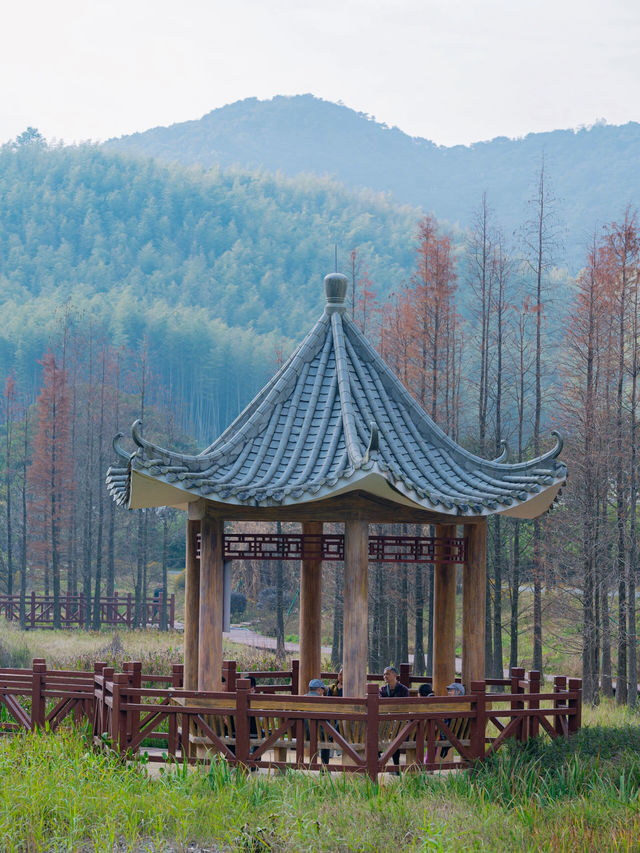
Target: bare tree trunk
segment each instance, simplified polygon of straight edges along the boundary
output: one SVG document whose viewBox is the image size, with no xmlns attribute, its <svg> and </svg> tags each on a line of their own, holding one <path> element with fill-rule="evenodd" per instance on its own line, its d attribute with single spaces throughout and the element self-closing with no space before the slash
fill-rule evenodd
<svg viewBox="0 0 640 853">
<path fill-rule="evenodd" d="M 415 572 L 415 586 L 414 590 L 415 612 L 415 630 L 413 671 L 417 674 L 422 675 L 425 671 L 424 628 L 424 584 L 423 573 L 421 564 L 416 563 Z"/>
<path fill-rule="evenodd" d="M 514 523 L 514 527 L 512 545 L 512 558 L 511 562 L 512 570 L 511 578 L 510 625 L 510 646 L 509 667 L 513 668 L 518 666 L 518 638 L 519 616 L 519 597 L 520 575 L 520 521 L 516 519 Z"/>
<path fill-rule="evenodd" d="M 284 571 L 283 560 L 278 560 L 275 565 L 276 575 L 275 581 L 276 591 L 276 657 L 279 664 L 284 662 L 285 658 L 284 610 L 283 601 Z M 282 526 L 280 521 L 276 521 L 276 531 L 278 535 L 282 535 Z"/>
<path fill-rule="evenodd" d="M 27 473 L 28 447 L 29 421 L 29 406 L 25 403 L 24 434 L 22 468 L 22 486 L 21 491 L 22 513 L 21 547 L 20 558 L 20 625 L 23 630 L 26 628 L 26 597 L 27 575 Z"/>
<path fill-rule="evenodd" d="M 639 297 L 637 280 L 633 292 L 632 336 L 631 345 L 632 358 L 631 375 L 630 429 L 630 506 L 629 510 L 630 520 L 629 557 L 627 567 L 627 614 L 628 636 L 628 689 L 627 702 L 630 709 L 636 709 L 638 694 L 636 607 L 636 574 L 637 552 L 637 481 L 636 462 L 637 452 L 636 448 L 637 438 L 637 379 L 639 367 L 638 358 L 638 321 Z"/>
</svg>

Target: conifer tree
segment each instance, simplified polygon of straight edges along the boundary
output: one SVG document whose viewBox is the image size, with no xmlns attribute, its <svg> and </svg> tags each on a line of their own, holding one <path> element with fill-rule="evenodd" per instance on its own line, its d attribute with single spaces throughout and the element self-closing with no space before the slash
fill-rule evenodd
<svg viewBox="0 0 640 853">
<path fill-rule="evenodd" d="M 70 399 L 66 372 L 58 367 L 54 354 L 49 350 L 42 359 L 43 374 L 41 391 L 37 399 L 38 427 L 34 442 L 33 459 L 28 471 L 30 541 L 32 553 L 32 565 L 43 571 L 47 595 L 50 576 L 53 595 L 53 627 L 60 627 L 60 590 L 61 570 L 69 558 L 64 549 L 64 538 L 62 534 L 70 522 L 75 485 L 72 447 L 70 443 Z"/>
</svg>

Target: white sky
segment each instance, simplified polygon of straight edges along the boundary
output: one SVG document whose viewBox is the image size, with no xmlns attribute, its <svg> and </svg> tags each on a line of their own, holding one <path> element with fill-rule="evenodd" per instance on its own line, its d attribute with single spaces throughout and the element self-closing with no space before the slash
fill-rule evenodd
<svg viewBox="0 0 640 853">
<path fill-rule="evenodd" d="M 9 141 L 31 124 L 50 140 L 98 140 L 194 118 L 245 97 L 269 98 L 277 94 L 310 93 L 373 115 L 377 120 L 445 145 L 589 124 L 603 117 L 612 125 L 640 119 L 640 2 L 636 0 L 323 0 L 180 0 L 3 0 L 0 34 L 0 142 Z"/>
</svg>

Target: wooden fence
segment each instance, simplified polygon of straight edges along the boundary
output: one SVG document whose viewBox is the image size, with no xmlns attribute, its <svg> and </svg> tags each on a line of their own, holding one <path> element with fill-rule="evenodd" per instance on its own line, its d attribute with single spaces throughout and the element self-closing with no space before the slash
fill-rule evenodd
<svg viewBox="0 0 640 853">
<path fill-rule="evenodd" d="M 131 593 L 119 596 L 117 593 L 110 597 L 101 597 L 99 603 L 99 625 L 131 628 L 142 625 L 160 627 L 164 603 L 162 594 L 149 598 L 142 602 L 142 613 L 136 615 L 135 598 Z M 39 595 L 32 592 L 25 597 L 24 606 L 25 628 L 52 628 L 54 623 L 54 596 Z M 75 595 L 60 595 L 59 604 L 60 628 L 82 627 L 92 627 L 92 617 L 86 622 L 87 600 L 83 594 Z M 20 621 L 20 595 L 0 595 L 0 615 L 11 621 Z M 166 614 L 168 628 L 173 628 L 175 623 L 175 594 L 167 597 Z M 93 600 L 88 605 L 93 614 Z"/>
<path fill-rule="evenodd" d="M 247 767 L 327 769 L 331 771 L 364 773 L 374 780 L 384 772 L 465 768 L 500 748 L 509 739 L 524 741 L 534 736 L 567 737 L 581 727 L 581 680 L 556 677 L 551 690 L 544 687 L 538 673 L 515 669 L 510 678 L 473 682 L 469 695 L 424 698 L 417 696 L 399 699 L 379 698 L 377 684 L 368 684 L 365 698 L 292 696 L 296 666 L 280 672 L 251 673 L 259 680 L 257 692 L 252 692 L 249 679 L 237 676 L 234 661 L 224 664 L 227 675 L 235 673 L 234 689 L 223 692 L 186 691 L 182 686 L 183 666 L 175 665 L 171 676 L 144 675 L 138 662 L 128 662 L 120 673 L 100 662 L 91 673 L 48 671 L 43 660 L 36 659 L 31 670 L 0 669 L 0 732 L 9 734 L 18 730 L 48 726 L 53 730 L 66 718 L 90 720 L 95 744 L 107 745 L 124 757 L 146 752 L 149 761 L 207 761 L 215 754 Z M 414 678 L 405 666 L 411 688 L 425 680 Z"/>
</svg>

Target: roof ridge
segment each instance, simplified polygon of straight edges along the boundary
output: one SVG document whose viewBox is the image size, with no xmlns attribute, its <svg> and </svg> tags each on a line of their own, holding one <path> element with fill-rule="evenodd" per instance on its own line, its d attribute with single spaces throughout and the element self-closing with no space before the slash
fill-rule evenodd
<svg viewBox="0 0 640 853">
<path fill-rule="evenodd" d="M 351 384 L 347 361 L 344 330 L 342 326 L 342 313 L 335 312 L 331 316 L 331 320 L 339 391 L 340 395 L 343 426 L 345 438 L 345 444 L 351 463 L 355 469 L 361 466 L 365 455 L 360 451 L 358 436 L 353 409 L 353 400 L 351 392 Z"/>
</svg>

